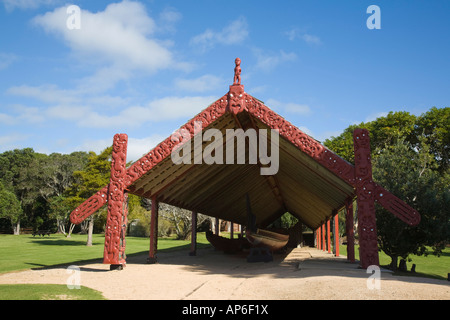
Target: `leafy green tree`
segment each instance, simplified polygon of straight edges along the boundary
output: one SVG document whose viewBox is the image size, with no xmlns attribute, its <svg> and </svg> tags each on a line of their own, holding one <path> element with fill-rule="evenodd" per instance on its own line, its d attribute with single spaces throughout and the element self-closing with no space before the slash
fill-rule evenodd
<svg viewBox="0 0 450 320">
<path fill-rule="evenodd" d="M 19 235 L 20 227 L 20 220 L 23 213 L 20 203 L 14 193 L 6 189 L 0 181 L 0 218 L 4 218 L 8 219 L 11 223 L 12 227 L 14 231 L 14 235 Z"/>
<path fill-rule="evenodd" d="M 112 146 L 105 149 L 98 155 L 94 152 L 90 152 L 86 165 L 83 170 L 76 171 L 72 174 L 75 181 L 67 190 L 66 195 L 67 197 L 66 202 L 73 204 L 72 210 L 76 208 L 76 207 L 109 183 L 110 178 L 111 164 Z M 92 237 L 95 219 L 103 215 L 103 219 L 105 219 L 105 210 L 101 210 L 87 219 L 88 224 L 88 236 L 87 245 L 92 245 Z"/>
<path fill-rule="evenodd" d="M 438 165 L 438 170 L 440 173 L 444 173 L 449 169 L 450 147 L 450 108 L 439 108 L 433 107 L 427 112 L 420 116 L 417 120 L 414 138 L 412 141 L 413 146 L 420 144 L 419 137 L 424 137 L 426 143 L 430 146 L 430 151 L 434 156 Z"/>
<path fill-rule="evenodd" d="M 353 131 L 356 127 L 365 128 L 370 131 L 374 180 L 421 213 L 422 221 L 417 227 L 409 227 L 381 207 L 377 207 L 377 225 L 379 236 L 380 248 L 392 258 L 392 266 L 396 268 L 398 257 L 406 258 L 410 254 L 429 254 L 427 247 L 431 247 L 431 253 L 439 255 L 445 243 L 449 243 L 449 228 L 450 223 L 449 210 L 449 196 L 450 176 L 448 164 L 450 143 L 450 108 L 440 108 L 433 107 L 427 112 L 417 117 L 406 112 L 390 112 L 387 116 L 378 118 L 371 122 L 348 126 L 341 135 L 326 140 L 324 144 L 349 162 L 354 162 L 353 149 Z"/>
<path fill-rule="evenodd" d="M 391 267 L 396 269 L 399 256 L 405 260 L 410 254 L 421 255 L 430 253 L 440 255 L 446 243 L 450 242 L 450 193 L 448 189 L 448 180 L 433 169 L 436 165 L 434 157 L 428 152 L 429 148 L 423 140 L 419 151 L 414 151 L 409 144 L 399 140 L 392 148 L 384 150 L 374 161 L 373 175 L 375 180 L 417 210 L 421 216 L 420 225 L 412 227 L 407 225 L 398 219 L 392 214 L 378 205 L 376 210 L 379 248 L 392 258 Z M 431 253 L 427 247 L 432 247 Z"/>
</svg>

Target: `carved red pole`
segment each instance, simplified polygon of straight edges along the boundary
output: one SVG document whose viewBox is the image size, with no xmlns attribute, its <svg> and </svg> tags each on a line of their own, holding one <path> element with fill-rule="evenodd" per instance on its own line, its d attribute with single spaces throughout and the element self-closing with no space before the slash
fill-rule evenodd
<svg viewBox="0 0 450 320">
<path fill-rule="evenodd" d="M 326 249 L 326 240 L 325 235 L 326 237 L 325 225 L 325 221 L 322 225 L 322 231 L 321 229 L 322 237 L 322 250 L 325 251 Z"/>
<path fill-rule="evenodd" d="M 379 262 L 376 223 L 374 197 L 375 186 L 372 180 L 372 172 L 369 131 L 365 129 L 355 129 L 353 134 L 354 138 L 355 166 L 356 190 L 358 210 L 358 225 L 359 237 L 360 259 L 361 267 L 365 269 L 371 265 L 375 265 L 379 266 Z"/>
<path fill-rule="evenodd" d="M 334 240 L 335 252 L 335 256 L 338 257 L 339 255 L 339 217 L 337 212 L 336 211 L 334 218 Z"/>
<path fill-rule="evenodd" d="M 327 247 L 328 253 L 331 253 L 331 243 L 330 226 L 330 219 L 327 219 Z"/>
<path fill-rule="evenodd" d="M 347 259 L 351 262 L 355 262 L 354 242 L 353 215 L 353 203 L 352 199 L 348 199 L 347 198 L 345 207 L 346 209 L 346 224 L 347 246 Z"/>
<path fill-rule="evenodd" d="M 191 244 L 189 256 L 196 256 L 197 240 L 197 236 L 196 232 L 197 228 L 197 212 L 193 211 L 192 212 L 192 216 L 191 235 Z"/>
<path fill-rule="evenodd" d="M 317 232 L 317 249 L 319 249 L 320 251 L 321 247 L 321 228 L 319 225 L 319 227 L 316 232 Z"/>
<path fill-rule="evenodd" d="M 117 134 L 114 136 L 113 145 L 111 167 L 111 176 L 107 194 L 108 202 L 108 211 L 105 234 L 104 257 L 103 263 L 107 264 L 111 264 L 111 269 L 125 265 L 125 257 L 124 253 L 125 249 L 125 235 L 123 231 L 124 215 L 126 216 L 126 212 L 124 212 L 125 198 L 125 192 L 126 161 L 127 145 L 128 138 L 126 134 Z"/>
<path fill-rule="evenodd" d="M 152 206 L 151 211 L 150 232 L 150 245 L 149 256 L 147 260 L 147 263 L 153 264 L 157 262 L 157 248 L 158 226 L 158 201 L 156 197 L 157 196 L 153 196 L 151 200 Z"/>
</svg>

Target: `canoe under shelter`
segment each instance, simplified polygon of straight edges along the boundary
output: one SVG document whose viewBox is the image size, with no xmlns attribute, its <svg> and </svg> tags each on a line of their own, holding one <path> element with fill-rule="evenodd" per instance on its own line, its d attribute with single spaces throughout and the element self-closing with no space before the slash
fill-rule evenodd
<svg viewBox="0 0 450 320">
<path fill-rule="evenodd" d="M 316 244 L 320 249 L 330 248 L 330 221 L 337 218 L 338 210 L 346 209 L 347 258 L 354 262 L 353 217 L 353 203 L 355 199 L 357 204 L 360 262 L 362 268 L 379 264 L 375 212 L 375 201 L 409 225 L 417 225 L 420 221 L 419 213 L 372 180 L 369 131 L 357 128 L 354 132 L 355 164 L 349 163 L 266 106 L 263 102 L 245 92 L 240 80 L 240 60 L 236 59 L 234 83 L 229 87 L 229 91 L 189 121 L 173 134 L 127 168 L 126 164 L 127 144 L 127 134 L 114 135 L 110 182 L 71 213 L 71 222 L 77 225 L 104 205 L 109 206 L 105 231 L 104 264 L 111 264 L 111 269 L 121 268 L 126 264 L 125 253 L 125 237 L 127 222 L 127 195 L 132 194 L 152 199 L 149 262 L 156 262 L 158 213 L 158 203 L 162 202 L 192 211 L 193 231 L 196 227 L 196 217 L 199 213 L 248 227 L 250 206 L 254 228 L 263 229 L 288 212 L 315 232 Z M 195 231 L 191 239 L 195 249 Z"/>
</svg>

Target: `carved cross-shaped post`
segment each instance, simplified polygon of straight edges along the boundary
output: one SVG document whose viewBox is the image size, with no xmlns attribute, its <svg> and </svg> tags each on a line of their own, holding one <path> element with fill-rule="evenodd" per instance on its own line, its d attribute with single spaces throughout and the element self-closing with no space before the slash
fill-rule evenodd
<svg viewBox="0 0 450 320">
<path fill-rule="evenodd" d="M 104 258 L 103 263 L 111 265 L 111 269 L 122 268 L 125 264 L 125 241 L 126 219 L 127 211 L 125 190 L 126 162 L 128 135 L 124 134 L 116 134 L 114 137 L 112 154 L 110 183 L 109 183 L 107 196 L 108 206 L 108 212 L 105 233 Z"/>
<path fill-rule="evenodd" d="M 372 170 L 369 132 L 365 129 L 355 129 L 353 134 L 354 138 L 355 170 L 356 190 L 358 210 L 358 223 L 359 239 L 360 259 L 361 267 L 366 269 L 371 265 L 379 266 L 379 262 L 376 225 L 375 208 L 375 185 L 372 179 Z"/>
</svg>

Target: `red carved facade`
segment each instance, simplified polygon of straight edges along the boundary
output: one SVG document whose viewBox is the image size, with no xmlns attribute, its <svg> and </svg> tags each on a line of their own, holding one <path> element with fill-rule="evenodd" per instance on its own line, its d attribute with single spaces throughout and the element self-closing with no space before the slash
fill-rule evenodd
<svg viewBox="0 0 450 320">
<path fill-rule="evenodd" d="M 411 225 L 419 224 L 420 214 L 402 201 L 372 181 L 370 158 L 370 149 L 368 131 L 355 130 L 355 166 L 344 160 L 270 109 L 261 102 L 244 92 L 244 86 L 240 84 L 240 61 L 236 64 L 234 84 L 230 86 L 229 92 L 197 115 L 178 130 L 189 134 L 173 135 L 163 141 L 152 150 L 126 169 L 126 153 L 127 139 L 126 135 L 116 135 L 114 139 L 114 145 L 110 184 L 102 189 L 87 200 L 71 213 L 71 222 L 78 224 L 88 217 L 108 202 L 108 219 L 105 240 L 104 263 L 117 264 L 125 264 L 125 231 L 123 227 L 126 223 L 125 189 L 131 193 L 135 191 L 130 186 L 164 159 L 170 156 L 172 151 L 180 144 L 193 137 L 195 132 L 195 122 L 201 122 L 204 129 L 228 112 L 235 114 L 246 112 L 270 128 L 278 131 L 279 135 L 285 139 L 347 183 L 356 188 L 358 199 L 358 207 L 362 214 L 359 218 L 362 238 L 362 245 L 361 249 L 364 253 L 364 265 L 378 264 L 378 255 L 375 251 L 376 245 L 376 230 L 374 208 L 374 201 L 378 201 L 380 204 L 402 220 Z M 318 241 L 325 247 L 324 230 L 319 230 Z"/>
<path fill-rule="evenodd" d="M 127 218 L 127 211 L 125 190 L 126 164 L 127 143 L 128 139 L 126 134 L 116 134 L 114 138 L 113 145 L 111 168 L 111 176 L 108 191 L 108 213 L 105 232 L 104 259 L 104 264 L 118 265 L 125 264 L 125 234 Z"/>
</svg>

